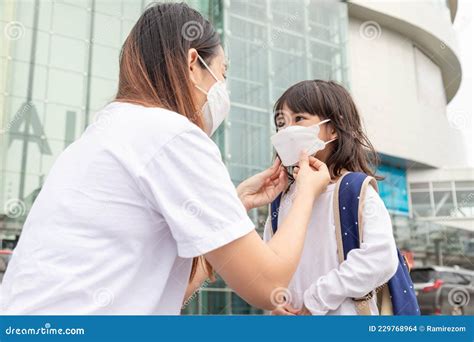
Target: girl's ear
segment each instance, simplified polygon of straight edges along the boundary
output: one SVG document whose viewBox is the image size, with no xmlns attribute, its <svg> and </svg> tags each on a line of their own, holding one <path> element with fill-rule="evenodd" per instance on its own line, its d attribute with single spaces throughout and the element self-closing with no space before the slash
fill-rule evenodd
<svg viewBox="0 0 474 342">
<path fill-rule="evenodd" d="M 329 130 L 330 140 L 335 139 L 338 137 L 337 131 L 334 126 L 330 121 L 329 123 Z"/>
</svg>

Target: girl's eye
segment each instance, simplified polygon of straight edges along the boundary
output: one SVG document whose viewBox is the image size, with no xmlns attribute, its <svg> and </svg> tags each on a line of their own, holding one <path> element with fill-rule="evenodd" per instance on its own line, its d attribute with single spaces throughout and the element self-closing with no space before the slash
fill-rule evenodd
<svg viewBox="0 0 474 342">
<path fill-rule="evenodd" d="M 295 122 L 298 122 L 305 119 L 303 116 L 296 116 L 295 118 Z"/>
</svg>

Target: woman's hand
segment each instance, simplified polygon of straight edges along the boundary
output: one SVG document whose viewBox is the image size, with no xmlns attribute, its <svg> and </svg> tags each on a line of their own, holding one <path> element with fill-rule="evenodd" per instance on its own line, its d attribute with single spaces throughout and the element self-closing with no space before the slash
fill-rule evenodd
<svg viewBox="0 0 474 342">
<path fill-rule="evenodd" d="M 247 210 L 262 206 L 267 204 L 274 200 L 287 186 L 288 182 L 287 176 L 283 167 L 279 159 L 277 157 L 274 164 L 269 168 L 243 181 L 237 188 L 237 194 Z"/>
<path fill-rule="evenodd" d="M 303 307 L 297 312 L 297 315 L 312 315 L 312 314 L 303 303 Z"/>
<path fill-rule="evenodd" d="M 282 306 L 278 307 L 271 311 L 271 315 L 312 315 L 312 313 L 307 309 L 305 305 L 300 309 L 296 309 L 291 306 L 289 304 Z"/>
<path fill-rule="evenodd" d="M 299 164 L 294 170 L 294 176 L 296 180 L 296 193 L 309 190 L 314 197 L 316 197 L 324 191 L 331 180 L 328 168 L 327 168 L 326 164 L 314 157 L 308 156 L 305 152 L 301 152 Z"/>
<path fill-rule="evenodd" d="M 271 311 L 271 315 L 298 315 L 300 311 L 300 310 L 293 308 L 289 304 L 282 306 L 278 307 Z"/>
</svg>

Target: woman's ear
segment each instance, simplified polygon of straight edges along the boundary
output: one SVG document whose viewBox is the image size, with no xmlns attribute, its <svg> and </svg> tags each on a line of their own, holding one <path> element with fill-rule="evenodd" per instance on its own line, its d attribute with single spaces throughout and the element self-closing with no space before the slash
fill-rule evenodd
<svg viewBox="0 0 474 342">
<path fill-rule="evenodd" d="M 195 84 L 199 83 L 198 82 L 197 72 L 199 68 L 198 64 L 199 62 L 197 49 L 192 48 L 188 50 L 188 66 L 189 74 L 191 81 Z"/>
</svg>

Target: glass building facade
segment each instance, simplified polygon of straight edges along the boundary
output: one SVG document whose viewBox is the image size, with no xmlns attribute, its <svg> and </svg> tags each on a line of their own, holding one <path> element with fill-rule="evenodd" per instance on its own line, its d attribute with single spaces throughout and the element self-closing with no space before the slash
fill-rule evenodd
<svg viewBox="0 0 474 342">
<path fill-rule="evenodd" d="M 150 1 L 138 0 L 2 0 L 0 5 L 0 102 L 0 236 L 3 248 L 14 248 L 28 212 L 57 156 L 93 122 L 95 112 L 113 99 L 117 88 L 119 51 L 132 26 Z M 348 22 L 347 3 L 334 0 L 263 0 L 259 1 L 237 0 L 188 0 L 189 4 L 211 20 L 221 35 L 229 61 L 228 82 L 232 102 L 231 115 L 213 137 L 218 145 L 235 184 L 271 165 L 272 155 L 270 136 L 274 131 L 272 108 L 275 101 L 289 86 L 301 80 L 318 78 L 336 80 L 349 87 L 346 37 Z M 427 188 L 417 184 L 410 187 L 413 206 L 409 205 L 409 193 L 405 170 L 384 165 L 379 170 L 387 179 L 380 183 L 381 194 L 392 215 L 395 235 L 400 247 L 428 255 L 437 241 L 430 232 L 437 229 L 432 223 L 416 221 L 416 217 L 444 213 L 464 199 L 461 184 L 457 184 L 454 192 L 431 184 Z M 219 279 L 213 283 L 205 283 L 202 290 L 188 300 L 183 312 L 189 314 L 260 314 L 260 310 L 250 307 Z M 261 208 L 250 213 L 260 233 L 267 215 L 267 208 Z M 428 203 L 421 198 L 430 198 Z"/>
<path fill-rule="evenodd" d="M 451 266 L 456 265 L 471 269 L 474 263 L 474 171 L 473 169 L 469 178 L 461 179 L 457 178 L 451 180 L 445 177 L 445 179 L 410 182 L 409 187 L 412 211 L 412 218 L 408 238 L 413 239 L 410 243 L 422 264 L 438 264 Z"/>
</svg>

